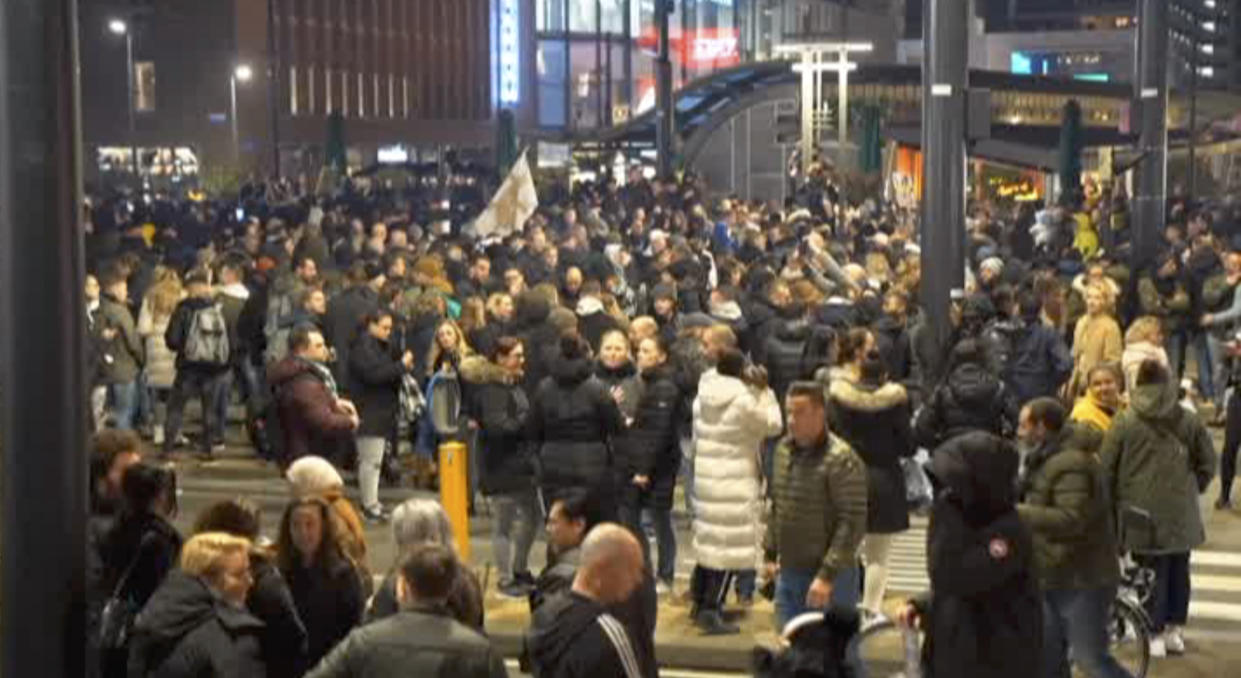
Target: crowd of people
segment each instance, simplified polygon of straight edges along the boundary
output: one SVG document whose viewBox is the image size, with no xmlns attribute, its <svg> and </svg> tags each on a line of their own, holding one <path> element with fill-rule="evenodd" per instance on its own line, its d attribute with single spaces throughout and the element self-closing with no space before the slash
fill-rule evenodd
<svg viewBox="0 0 1241 678">
<path fill-rule="evenodd" d="M 929 594 L 900 606 L 895 616 L 924 630 L 927 676 L 1064 676 L 1070 659 L 1089 676 L 1127 676 L 1108 652 L 1106 617 L 1119 579 L 1118 553 L 1129 552 L 1157 574 L 1149 611 L 1155 656 L 1185 653 L 1190 551 L 1206 540 L 1198 499 L 1215 476 L 1216 453 L 1207 425 L 1227 425 L 1217 509 L 1227 511 L 1241 432 L 1241 400 L 1231 396 L 1241 307 L 1241 214 L 1235 205 L 1171 201 L 1158 259 L 1131 269 L 1125 196 L 1090 184 L 1053 207 L 971 205 L 968 224 L 966 285 L 952 294 L 950 339 L 942 343 L 921 309 L 917 215 L 876 198 L 844 208 L 821 170 L 782 205 L 712 197 L 696 179 L 583 183 L 548 200 L 518 231 L 479 238 L 469 224 L 422 211 L 389 186 L 354 186 L 331 198 L 307 194 L 275 206 L 251 190 L 229 203 L 103 197 L 88 212 L 90 365 L 94 380 L 92 640 L 102 676 L 390 676 L 410 674 L 504 675 L 503 661 L 485 637 L 481 583 L 457 557 L 443 508 L 430 499 L 383 506 L 379 486 L 405 464 L 419 487 L 435 485 L 436 445 L 455 430 L 469 448 L 472 490 L 491 507 L 499 595 L 529 599 L 533 615 L 522 660 L 536 676 L 656 676 L 656 601 L 675 592 L 678 549 L 693 550 L 690 617 L 703 634 L 738 633 L 724 607 L 772 597 L 779 626 L 811 610 L 856 610 L 862 624 L 884 617 L 893 536 L 910 529 L 910 511 L 929 507 Z M 173 455 L 193 447 L 206 460 L 223 452 L 232 402 L 244 403 L 248 444 L 281 468 L 293 491 L 273 544 L 264 539 L 256 507 L 242 499 L 210 507 L 185 538 L 169 522 L 177 507 Z M 395 563 L 369 563 L 364 525 L 390 523 L 400 553 Z M 198 440 L 185 436 L 185 405 L 195 395 L 202 403 Z M 693 543 L 679 544 L 672 513 L 682 496 Z M 548 563 L 536 577 L 529 557 L 540 532 L 547 533 Z M 912 483 L 924 471 L 933 490 L 921 508 Z M 343 472 L 356 469 L 357 509 L 347 496 Z M 1199 379 L 1186 378 L 1191 349 Z M 144 436 L 158 453 L 143 460 Z M 388 574 L 376 588 L 372 564 Z"/>
</svg>

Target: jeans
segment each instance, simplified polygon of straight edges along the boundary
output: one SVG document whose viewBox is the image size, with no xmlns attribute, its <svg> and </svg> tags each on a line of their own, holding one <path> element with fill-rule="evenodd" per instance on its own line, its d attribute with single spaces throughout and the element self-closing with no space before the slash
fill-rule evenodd
<svg viewBox="0 0 1241 678">
<path fill-rule="evenodd" d="M 775 607 L 778 623 L 781 629 L 792 619 L 810 610 L 805 603 L 807 593 L 813 581 L 817 576 L 817 570 L 800 570 L 782 567 L 777 577 L 775 596 Z M 831 606 L 851 609 L 857 606 L 859 595 L 859 568 L 851 567 L 837 574 L 833 582 L 833 588 L 830 600 Z"/>
<path fill-rule="evenodd" d="M 1182 553 L 1135 556 L 1139 563 L 1155 571 L 1155 581 L 1150 597 L 1146 603 L 1146 610 L 1151 620 L 1153 630 L 1157 633 L 1162 633 L 1167 625 L 1182 626 L 1186 624 L 1191 593 L 1190 570 L 1190 553 Z"/>
<path fill-rule="evenodd" d="M 1206 332 L 1199 328 L 1195 329 L 1174 331 L 1168 335 L 1166 348 L 1170 365 L 1179 383 L 1185 366 L 1187 349 L 1192 347 L 1198 366 L 1199 382 L 1198 389 L 1203 398 L 1214 399 L 1214 390 L 1212 374 L 1212 358 L 1208 345 Z"/>
<path fill-rule="evenodd" d="M 542 511 L 535 488 L 496 494 L 489 496 L 494 517 L 492 544 L 494 558 L 499 570 L 499 582 L 504 583 L 511 582 L 515 574 L 529 572 L 528 558 L 538 530 L 542 523 Z"/>
<path fill-rule="evenodd" d="M 676 535 L 672 522 L 671 511 L 667 509 L 648 509 L 644 512 L 641 506 L 641 493 L 633 492 L 626 492 L 626 498 L 621 509 L 621 521 L 638 536 L 648 557 L 648 561 L 652 562 L 649 539 L 643 525 L 642 515 L 648 515 L 654 528 L 658 550 L 658 563 L 655 571 L 658 578 L 665 582 L 672 582 L 675 576 L 676 554 L 677 550 Z"/>
<path fill-rule="evenodd" d="M 1133 678 L 1109 653 L 1108 616 L 1116 591 L 1114 587 L 1106 586 L 1101 588 L 1080 590 L 1047 590 L 1043 596 L 1044 620 L 1044 665 L 1046 678 L 1070 678 L 1069 658 L 1071 653 L 1072 662 L 1087 678 Z"/>
<path fill-rule="evenodd" d="M 109 388 L 109 398 L 111 402 L 115 428 L 122 430 L 133 430 L 135 420 L 138 414 L 139 400 L 138 390 L 139 386 L 137 380 L 131 382 L 112 384 Z"/>
<path fill-rule="evenodd" d="M 1232 486 L 1236 476 L 1236 465 L 1238 449 L 1241 445 L 1241 393 L 1234 390 L 1227 401 L 1224 443 L 1221 452 L 1220 475 L 1220 499 L 1230 500 Z"/>
<path fill-rule="evenodd" d="M 679 470 L 681 477 L 681 485 L 684 491 L 685 509 L 692 521 L 694 514 L 694 441 L 692 437 L 684 437 L 679 439 L 681 454 L 681 465 Z"/>
<path fill-rule="evenodd" d="M 221 374 L 221 383 L 216 393 L 214 406 L 215 408 L 215 415 L 220 424 L 219 430 L 220 438 L 213 439 L 212 443 L 224 443 L 223 435 L 227 425 L 228 417 L 228 409 L 231 399 L 233 376 L 232 371 Z"/>
<path fill-rule="evenodd" d="M 386 439 L 378 436 L 364 436 L 357 439 L 358 460 L 357 465 L 358 470 L 357 477 L 362 508 L 368 511 L 375 512 L 383 509 L 378 496 L 379 483 L 381 474 L 382 462 L 386 444 Z"/>
<path fill-rule="evenodd" d="M 1222 411 L 1226 404 L 1229 360 L 1226 356 L 1223 347 L 1226 336 L 1215 331 L 1208 330 L 1204 332 L 1208 350 L 1212 359 L 1212 385 L 1214 389 L 1214 396 L 1213 400 L 1217 413 Z"/>
<path fill-rule="evenodd" d="M 753 598 L 757 587 L 757 570 L 753 569 L 736 571 L 735 584 L 735 590 L 738 597 L 745 598 Z"/>
<path fill-rule="evenodd" d="M 165 439 L 162 449 L 165 454 L 171 452 L 180 433 L 186 400 L 197 394 L 202 404 L 203 432 L 201 448 L 204 454 L 210 454 L 212 442 L 223 439 L 223 422 L 216 416 L 215 403 L 223 381 L 223 373 L 209 373 L 182 369 L 178 371 L 174 381 L 168 405 Z"/>
</svg>

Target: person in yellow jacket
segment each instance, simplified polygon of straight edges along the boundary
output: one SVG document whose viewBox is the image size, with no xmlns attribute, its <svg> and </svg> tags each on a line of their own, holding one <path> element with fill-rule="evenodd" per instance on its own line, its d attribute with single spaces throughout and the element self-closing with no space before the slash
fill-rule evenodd
<svg viewBox="0 0 1241 678">
<path fill-rule="evenodd" d="M 1087 374 L 1087 389 L 1084 395 L 1077 399 L 1070 416 L 1072 421 L 1095 427 L 1100 433 L 1106 433 L 1111 427 L 1113 419 L 1123 407 L 1122 389 L 1124 382 L 1123 374 L 1116 363 L 1100 363 L 1091 368 Z"/>
<path fill-rule="evenodd" d="M 1088 260 L 1094 257 L 1099 249 L 1099 236 L 1089 214 L 1084 211 L 1080 210 L 1073 214 L 1073 219 L 1076 225 L 1073 246 L 1081 255 L 1083 260 Z"/>
</svg>

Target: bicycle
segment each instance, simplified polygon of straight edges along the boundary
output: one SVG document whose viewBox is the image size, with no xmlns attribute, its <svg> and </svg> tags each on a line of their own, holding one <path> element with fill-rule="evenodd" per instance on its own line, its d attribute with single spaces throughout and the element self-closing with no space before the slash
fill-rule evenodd
<svg viewBox="0 0 1241 678">
<path fill-rule="evenodd" d="M 1152 633 L 1151 623 L 1144 607 L 1145 600 L 1149 597 L 1154 581 L 1154 571 L 1141 566 L 1127 554 L 1121 560 L 1121 582 L 1108 619 L 1109 646 L 1113 656 L 1134 678 L 1147 678 L 1150 666 L 1150 641 Z M 922 633 L 905 628 L 885 616 L 864 625 L 853 641 L 856 653 L 864 668 L 866 678 L 922 678 L 922 669 L 920 664 Z M 1079 670 L 1073 668 L 1073 676 L 1082 676 Z"/>
</svg>

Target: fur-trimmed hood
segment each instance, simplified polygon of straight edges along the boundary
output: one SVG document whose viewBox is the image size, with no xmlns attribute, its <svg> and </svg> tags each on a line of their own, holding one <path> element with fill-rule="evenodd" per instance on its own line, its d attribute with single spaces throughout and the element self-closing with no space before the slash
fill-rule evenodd
<svg viewBox="0 0 1241 678">
<path fill-rule="evenodd" d="M 489 383 L 504 384 L 511 384 L 515 382 L 505 369 L 499 365 L 481 356 L 473 355 L 463 359 L 459 367 L 459 373 L 463 381 L 473 384 L 485 384 Z"/>
<path fill-rule="evenodd" d="M 863 384 L 858 384 L 846 379 L 837 379 L 832 381 L 829 387 L 829 397 L 850 409 L 867 412 L 878 412 L 907 403 L 909 399 L 905 387 L 898 383 L 890 382 L 878 387 L 874 387 Z"/>
</svg>

